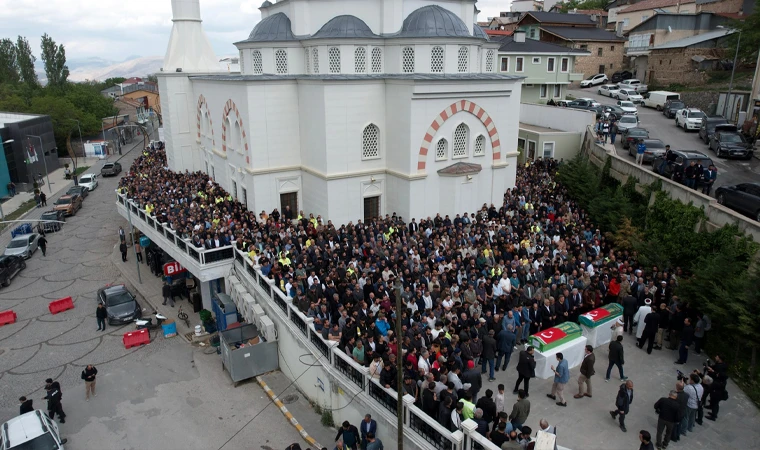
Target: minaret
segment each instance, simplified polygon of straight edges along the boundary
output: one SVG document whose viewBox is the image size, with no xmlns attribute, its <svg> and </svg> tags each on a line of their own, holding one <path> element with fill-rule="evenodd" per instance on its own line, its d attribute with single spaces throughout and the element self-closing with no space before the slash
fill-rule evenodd
<svg viewBox="0 0 760 450">
<path fill-rule="evenodd" d="M 214 72 L 221 71 L 220 65 L 209 41 L 202 29 L 199 0 L 171 0 L 173 16 L 173 27 L 163 63 L 163 72 L 177 72 L 179 68 L 183 72 Z"/>
</svg>

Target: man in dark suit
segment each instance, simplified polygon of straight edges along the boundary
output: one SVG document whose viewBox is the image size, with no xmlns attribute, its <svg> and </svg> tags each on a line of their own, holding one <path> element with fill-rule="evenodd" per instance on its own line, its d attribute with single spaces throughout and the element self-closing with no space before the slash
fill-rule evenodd
<svg viewBox="0 0 760 450">
<path fill-rule="evenodd" d="M 595 360 L 595 356 L 593 353 L 593 347 L 590 345 L 586 345 L 584 358 L 581 365 L 578 381 L 579 392 L 573 398 L 579 399 L 585 396 L 592 397 L 592 391 L 591 378 L 595 373 L 594 366 Z M 583 386 L 585 383 L 587 387 L 587 392 L 583 393 Z"/>
<path fill-rule="evenodd" d="M 629 411 L 629 407 L 632 402 L 633 396 L 633 382 L 630 379 L 620 386 L 615 403 L 616 409 L 609 412 L 613 419 L 618 419 L 620 428 L 623 432 L 627 431 L 625 424 L 625 417 Z"/>
<path fill-rule="evenodd" d="M 410 234 L 413 234 L 417 232 L 419 228 L 418 223 L 417 223 L 415 218 L 414 217 L 410 223 L 409 223 L 408 227 Z"/>
<path fill-rule="evenodd" d="M 651 354 L 656 335 L 659 328 L 660 312 L 654 310 L 647 314 L 644 320 L 645 325 L 642 336 L 637 345 L 639 348 L 643 348 L 645 343 L 647 343 L 647 353 Z"/>
<path fill-rule="evenodd" d="M 518 365 L 517 363 L 518 378 L 513 391 L 514 394 L 518 393 L 520 383 L 524 380 L 524 389 L 527 398 L 529 391 L 529 382 L 531 378 L 535 377 L 535 371 L 536 363 L 534 357 L 534 353 L 535 351 L 533 346 L 529 346 L 526 350 L 520 352 Z"/>
<path fill-rule="evenodd" d="M 364 420 L 361 422 L 360 429 L 362 444 L 362 449 L 366 449 L 367 443 L 367 434 L 372 433 L 376 435 L 377 431 L 377 424 L 375 420 L 371 418 L 371 414 L 366 414 Z"/>
<path fill-rule="evenodd" d="M 623 308 L 624 328 L 624 332 L 628 332 L 631 336 L 633 333 L 633 319 L 635 314 L 637 310 L 637 300 L 634 296 L 629 294 L 623 298 L 622 302 Z"/>
<path fill-rule="evenodd" d="M 28 399 L 24 396 L 23 396 L 19 398 L 20 406 L 20 413 L 18 414 L 22 415 L 28 412 L 30 412 L 34 411 L 33 405 L 33 401 L 32 399 Z"/>
</svg>

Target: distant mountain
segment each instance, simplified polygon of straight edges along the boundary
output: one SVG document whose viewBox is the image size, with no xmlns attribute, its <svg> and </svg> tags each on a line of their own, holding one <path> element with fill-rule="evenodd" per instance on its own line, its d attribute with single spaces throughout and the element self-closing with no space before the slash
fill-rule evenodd
<svg viewBox="0 0 760 450">
<path fill-rule="evenodd" d="M 139 57 L 122 62 L 116 62 L 104 60 L 97 58 L 91 58 L 91 64 L 83 64 L 75 68 L 69 64 L 70 74 L 69 79 L 73 81 L 96 80 L 103 80 L 114 77 L 123 77 L 127 78 L 135 76 L 143 76 L 154 73 L 159 71 L 163 62 L 163 56 L 150 56 L 146 57 Z"/>
</svg>

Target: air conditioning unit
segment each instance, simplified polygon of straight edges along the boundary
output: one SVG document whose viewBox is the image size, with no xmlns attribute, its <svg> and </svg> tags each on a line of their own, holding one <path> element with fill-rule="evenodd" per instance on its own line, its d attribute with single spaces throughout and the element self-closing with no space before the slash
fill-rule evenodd
<svg viewBox="0 0 760 450">
<path fill-rule="evenodd" d="M 241 303 L 243 308 L 238 308 L 247 322 L 255 324 L 255 321 L 253 311 L 253 306 L 258 306 L 255 301 L 253 297 L 247 293 L 242 294 L 242 299 Z"/>
<path fill-rule="evenodd" d="M 251 308 L 252 313 L 252 317 L 250 321 L 256 325 L 260 330 L 261 328 L 261 317 L 265 316 L 266 315 L 263 309 L 260 305 L 256 304 L 254 304 Z"/>
<path fill-rule="evenodd" d="M 268 316 L 264 315 L 260 317 L 261 324 L 258 328 L 263 338 L 267 341 L 275 341 L 277 338 L 276 332 L 274 324 Z"/>
<path fill-rule="evenodd" d="M 240 310 L 244 309 L 245 305 L 244 295 L 247 293 L 245 289 L 242 284 L 234 284 L 232 290 L 233 294 L 232 296 L 235 303 L 239 311 Z"/>
</svg>

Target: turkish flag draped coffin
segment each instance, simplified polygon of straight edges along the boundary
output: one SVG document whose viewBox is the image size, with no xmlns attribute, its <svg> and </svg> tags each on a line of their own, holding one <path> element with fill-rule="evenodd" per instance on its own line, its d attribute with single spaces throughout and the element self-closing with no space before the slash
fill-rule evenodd
<svg viewBox="0 0 760 450">
<path fill-rule="evenodd" d="M 583 325 L 589 328 L 594 328 L 622 315 L 623 309 L 622 305 L 616 303 L 612 303 L 590 311 L 584 314 L 579 317 L 579 322 Z"/>
<path fill-rule="evenodd" d="M 582 331 L 579 325 L 570 322 L 566 322 L 554 327 L 546 329 L 534 335 L 530 336 L 530 342 L 539 352 L 544 352 L 573 340 L 582 336 Z"/>
</svg>

